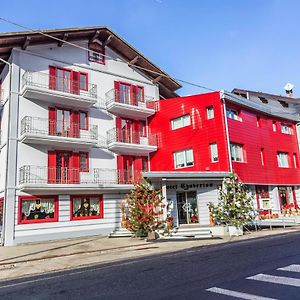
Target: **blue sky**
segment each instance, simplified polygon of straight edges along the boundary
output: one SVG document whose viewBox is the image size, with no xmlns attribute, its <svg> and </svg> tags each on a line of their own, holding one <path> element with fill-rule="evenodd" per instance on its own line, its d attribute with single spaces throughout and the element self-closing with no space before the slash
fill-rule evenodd
<svg viewBox="0 0 300 300">
<path fill-rule="evenodd" d="M 223 89 L 230 90 L 235 87 L 268 92 L 278 94 L 284 94 L 283 86 L 288 82 L 295 84 L 294 95 L 300 97 L 300 20 L 299 16 L 300 6 L 300 1 L 294 0 L 105 0 L 74 1 L 64 0 L 53 0 L 49 1 L 37 0 L 2 1 L 0 16 L 35 29 L 44 29 L 103 25 L 107 26 L 120 35 L 164 70 L 174 77 L 189 81 L 218 90 Z M 182 89 L 177 92 L 182 95 L 206 92 L 204 90 L 184 84 Z M 0 31 L 21 31 L 17 27 L 0 22 Z"/>
</svg>

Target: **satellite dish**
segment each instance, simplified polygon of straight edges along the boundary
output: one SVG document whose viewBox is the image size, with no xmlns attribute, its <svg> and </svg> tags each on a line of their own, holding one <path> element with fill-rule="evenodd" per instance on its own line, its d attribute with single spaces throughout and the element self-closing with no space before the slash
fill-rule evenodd
<svg viewBox="0 0 300 300">
<path fill-rule="evenodd" d="M 288 92 L 292 91 L 294 87 L 294 85 L 290 83 L 287 83 L 284 87 L 284 89 Z"/>
</svg>

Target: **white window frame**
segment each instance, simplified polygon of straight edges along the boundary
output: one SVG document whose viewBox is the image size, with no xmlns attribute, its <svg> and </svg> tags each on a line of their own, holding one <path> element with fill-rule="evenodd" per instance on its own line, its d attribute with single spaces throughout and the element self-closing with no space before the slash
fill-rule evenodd
<svg viewBox="0 0 300 300">
<path fill-rule="evenodd" d="M 284 123 L 281 123 L 281 133 L 285 134 L 292 135 L 292 130 L 291 126 Z"/>
<path fill-rule="evenodd" d="M 177 118 L 172 119 L 171 122 L 172 130 L 174 130 L 185 127 L 191 125 L 191 121 L 190 114 L 186 114 L 186 115 L 181 116 Z"/>
<path fill-rule="evenodd" d="M 194 162 L 193 151 L 192 149 L 186 149 L 186 150 L 174 152 L 174 165 L 175 169 L 177 169 L 194 166 Z M 189 162 L 188 159 L 188 155 L 191 155 L 191 159 Z M 182 159 L 181 157 L 182 162 L 178 161 L 181 155 L 182 155 Z"/>
<path fill-rule="evenodd" d="M 218 150 L 217 143 L 213 142 L 215 143 L 210 143 L 210 147 L 211 161 L 213 163 L 218 162 L 219 160 L 218 154 Z"/>
<path fill-rule="evenodd" d="M 207 119 L 213 119 L 214 117 L 214 107 L 212 106 L 208 106 L 207 108 L 206 106 L 206 111 Z"/>
<path fill-rule="evenodd" d="M 289 168 L 289 160 L 288 153 L 286 152 L 277 152 L 277 157 L 278 167 L 283 168 Z"/>
<path fill-rule="evenodd" d="M 235 143 L 230 143 L 230 148 L 231 160 L 234 162 L 245 162 L 244 155 L 244 149 L 243 145 Z"/>
<path fill-rule="evenodd" d="M 238 121 L 242 122 L 240 121 L 242 121 L 242 117 L 241 119 L 239 111 L 233 109 L 227 108 L 226 109 L 226 116 L 231 119 Z"/>
</svg>

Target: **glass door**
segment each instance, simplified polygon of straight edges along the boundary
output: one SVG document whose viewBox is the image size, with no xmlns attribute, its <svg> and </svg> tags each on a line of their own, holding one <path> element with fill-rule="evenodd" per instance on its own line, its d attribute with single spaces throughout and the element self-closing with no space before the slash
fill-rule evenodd
<svg viewBox="0 0 300 300">
<path fill-rule="evenodd" d="M 68 137 L 70 136 L 71 122 L 71 115 L 70 111 L 57 109 L 56 112 L 56 132 L 58 136 L 64 136 Z"/>
<path fill-rule="evenodd" d="M 67 184 L 71 182 L 71 178 L 70 161 L 70 156 L 71 156 L 69 152 L 59 152 L 57 153 L 56 154 L 56 183 L 61 184 Z"/>
<path fill-rule="evenodd" d="M 196 191 L 193 191 L 189 192 L 177 192 L 177 203 L 178 215 L 179 225 L 182 224 L 189 224 L 198 223 L 198 214 L 197 199 L 197 195 Z"/>
<path fill-rule="evenodd" d="M 58 68 L 57 69 L 57 75 L 56 82 L 57 90 L 60 91 L 70 93 L 71 91 L 71 71 Z"/>
<path fill-rule="evenodd" d="M 130 85 L 120 83 L 120 103 L 126 104 L 130 104 Z"/>
</svg>

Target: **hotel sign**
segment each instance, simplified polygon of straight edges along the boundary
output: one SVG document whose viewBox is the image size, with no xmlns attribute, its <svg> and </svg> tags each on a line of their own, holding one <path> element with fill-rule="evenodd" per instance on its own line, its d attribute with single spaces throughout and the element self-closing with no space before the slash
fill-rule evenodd
<svg viewBox="0 0 300 300">
<path fill-rule="evenodd" d="M 167 185 L 166 188 L 168 190 L 177 190 L 181 189 L 182 190 L 199 189 L 204 188 L 213 187 L 213 183 L 180 183 L 182 184 L 177 184 Z"/>
</svg>

